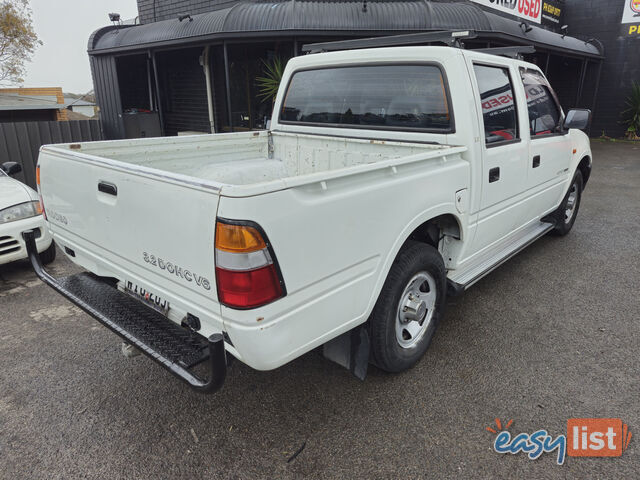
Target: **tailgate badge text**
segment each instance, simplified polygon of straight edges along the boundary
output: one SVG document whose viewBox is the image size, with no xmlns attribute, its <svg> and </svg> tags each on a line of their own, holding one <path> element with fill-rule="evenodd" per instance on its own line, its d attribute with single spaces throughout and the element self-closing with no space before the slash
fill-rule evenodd
<svg viewBox="0 0 640 480">
<path fill-rule="evenodd" d="M 207 290 L 211 290 L 211 284 L 209 280 L 177 265 L 143 251 L 143 257 L 145 262 L 150 264 L 177 276 L 189 282 L 195 282 L 197 286 L 199 286 Z"/>
</svg>

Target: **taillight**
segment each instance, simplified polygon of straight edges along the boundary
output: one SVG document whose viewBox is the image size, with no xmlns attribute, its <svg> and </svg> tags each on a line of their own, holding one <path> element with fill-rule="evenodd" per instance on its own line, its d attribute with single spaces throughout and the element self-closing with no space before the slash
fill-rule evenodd
<svg viewBox="0 0 640 480">
<path fill-rule="evenodd" d="M 44 204 L 41 192 L 40 181 L 40 165 L 36 165 L 36 181 L 37 191 L 39 199 L 40 207 L 41 212 L 45 220 L 47 220 L 46 212 L 44 206 Z"/>
<path fill-rule="evenodd" d="M 265 234 L 259 226 L 252 222 L 217 219 L 216 228 L 215 249 L 216 279 L 219 302 L 232 308 L 246 309 L 259 307 L 285 296 L 285 288 L 277 266 L 277 260 Z"/>
</svg>

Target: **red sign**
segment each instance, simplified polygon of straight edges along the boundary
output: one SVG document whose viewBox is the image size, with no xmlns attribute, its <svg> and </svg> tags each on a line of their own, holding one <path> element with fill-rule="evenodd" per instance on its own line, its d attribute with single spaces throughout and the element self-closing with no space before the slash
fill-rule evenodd
<svg viewBox="0 0 640 480">
<path fill-rule="evenodd" d="M 474 2 L 496 10 L 497 10 L 537 23 L 541 23 L 542 17 L 542 0 L 471 0 Z"/>
</svg>

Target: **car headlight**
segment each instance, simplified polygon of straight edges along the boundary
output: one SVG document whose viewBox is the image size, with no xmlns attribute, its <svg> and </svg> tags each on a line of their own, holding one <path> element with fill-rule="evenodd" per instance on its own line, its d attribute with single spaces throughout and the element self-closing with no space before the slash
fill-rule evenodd
<svg viewBox="0 0 640 480">
<path fill-rule="evenodd" d="M 41 214 L 42 212 L 39 201 L 30 201 L 24 203 L 18 204 L 0 211 L 0 224 L 2 224 L 33 217 Z"/>
</svg>

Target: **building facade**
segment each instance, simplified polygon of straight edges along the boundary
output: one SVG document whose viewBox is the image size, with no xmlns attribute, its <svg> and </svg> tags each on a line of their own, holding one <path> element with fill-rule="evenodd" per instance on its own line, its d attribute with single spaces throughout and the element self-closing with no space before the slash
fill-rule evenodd
<svg viewBox="0 0 640 480">
<path fill-rule="evenodd" d="M 569 27 L 569 33 L 579 35 L 585 38 L 597 38 L 604 46 L 605 56 L 598 94 L 594 112 L 594 120 L 591 135 L 596 136 L 603 134 L 615 137 L 622 137 L 626 129 L 620 113 L 627 108 L 626 101 L 630 94 L 632 82 L 640 83 L 640 0 L 566 0 L 565 5 L 565 17 Z"/>
<path fill-rule="evenodd" d="M 329 1 L 287 0 L 138 0 L 139 17 L 137 25 L 109 26 L 96 31 L 89 40 L 89 52 L 96 95 L 107 138 L 113 138 L 237 131 L 265 128 L 272 110 L 272 99 L 261 94 L 259 81 L 276 63 L 301 54 L 303 44 L 331 40 L 442 30 L 476 30 L 478 38 L 467 43 L 466 49 L 492 46 L 535 45 L 536 52 L 525 57 L 542 68 L 555 86 L 564 109 L 579 107 L 593 108 L 595 114 L 592 135 L 599 135 L 603 129 L 608 135 L 619 136 L 625 131 L 619 117 L 632 80 L 640 80 L 638 48 L 640 35 L 624 34 L 627 25 L 632 32 L 634 23 L 622 23 L 623 14 L 633 3 L 628 0 L 472 0 L 450 1 L 396 0 Z"/>
</svg>

